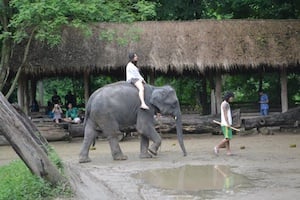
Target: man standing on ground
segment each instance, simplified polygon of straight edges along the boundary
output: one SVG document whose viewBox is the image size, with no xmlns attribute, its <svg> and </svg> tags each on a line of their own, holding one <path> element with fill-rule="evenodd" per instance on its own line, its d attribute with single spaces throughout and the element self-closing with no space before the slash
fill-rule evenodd
<svg viewBox="0 0 300 200">
<path fill-rule="evenodd" d="M 230 105 L 229 103 L 233 101 L 234 95 L 232 92 L 227 92 L 224 97 L 224 99 L 222 103 L 221 104 L 221 127 L 224 137 L 224 138 L 218 145 L 214 147 L 214 151 L 216 155 L 217 154 L 219 153 L 219 149 L 225 146 L 227 151 L 227 155 L 232 155 L 231 152 L 230 145 L 230 141 L 232 138 L 232 129 L 230 128 L 232 124 L 232 118 Z"/>
<path fill-rule="evenodd" d="M 264 116 L 268 115 L 269 111 L 269 103 L 268 105 L 269 101 L 267 93 L 266 95 L 262 90 L 259 92 L 260 98 L 260 102 L 259 100 L 260 106 L 260 113 L 263 117 Z"/>
</svg>

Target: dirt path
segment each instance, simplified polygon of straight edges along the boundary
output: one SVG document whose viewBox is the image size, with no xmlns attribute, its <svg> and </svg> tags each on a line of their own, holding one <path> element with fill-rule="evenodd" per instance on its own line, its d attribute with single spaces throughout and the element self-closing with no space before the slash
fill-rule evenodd
<svg viewBox="0 0 300 200">
<path fill-rule="evenodd" d="M 54 147 L 65 163 L 72 185 L 76 191 L 76 196 L 74 200 L 88 199 L 95 200 L 101 199 L 117 200 L 121 199 L 136 200 L 145 199 L 149 200 L 156 199 L 177 199 L 247 199 L 251 200 L 264 199 L 298 199 L 300 196 L 300 132 L 296 133 L 279 133 L 272 135 L 234 136 L 231 144 L 234 155 L 228 157 L 223 149 L 218 156 L 214 155 L 212 148 L 222 139 L 222 136 L 202 135 L 185 135 L 185 143 L 188 153 L 188 157 L 183 157 L 175 135 L 168 136 L 164 136 L 162 146 L 158 156 L 152 159 L 142 160 L 138 158 L 139 146 L 139 140 L 136 138 L 131 138 L 121 143 L 122 151 L 127 155 L 129 159 L 125 161 L 113 161 L 107 141 L 98 141 L 96 145 L 96 150 L 90 151 L 91 163 L 82 164 L 78 164 L 78 155 L 82 140 L 81 138 L 75 139 L 72 143 L 60 142 L 53 142 L 50 144 Z M 141 173 L 146 170 L 165 169 L 172 169 L 188 165 L 197 166 L 230 166 L 233 172 L 246 176 L 251 183 L 251 187 L 242 188 L 236 192 L 222 189 L 214 191 L 202 191 L 194 192 L 170 190 L 154 186 L 145 182 L 141 179 L 134 178 L 133 174 Z M 13 158 L 17 157 L 9 147 L 0 147 L 0 164 L 6 163 Z M 203 180 L 199 180 L 199 184 L 204 181 L 207 177 L 203 177 Z M 297 144 L 295 148 L 290 147 L 291 144 Z"/>
</svg>

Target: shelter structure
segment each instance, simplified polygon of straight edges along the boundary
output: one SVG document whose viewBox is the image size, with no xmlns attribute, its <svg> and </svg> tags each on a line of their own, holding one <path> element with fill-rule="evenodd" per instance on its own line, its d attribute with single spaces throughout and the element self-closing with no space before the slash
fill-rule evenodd
<svg viewBox="0 0 300 200">
<path fill-rule="evenodd" d="M 171 73 L 180 74 L 185 73 L 196 74 L 201 78 L 209 80 L 215 84 L 211 86 L 211 110 L 212 114 L 220 112 L 218 106 L 221 102 L 222 74 L 231 74 L 261 72 L 276 72 L 280 73 L 281 95 L 282 112 L 288 110 L 287 89 L 287 74 L 291 72 L 300 73 L 300 20 L 198 20 L 181 22 L 175 21 L 169 21 L 157 22 L 151 21 L 128 24 L 112 23 L 100 23 L 91 25 L 91 35 L 87 35 L 82 31 L 67 27 L 63 28 L 62 35 L 62 41 L 60 45 L 52 47 L 40 42 L 34 41 L 31 46 L 30 53 L 20 79 L 18 88 L 19 104 L 24 107 L 29 100 L 26 100 L 29 81 L 33 83 L 32 88 L 34 95 L 37 81 L 49 76 L 71 76 L 84 77 L 85 83 L 85 100 L 89 98 L 89 78 L 91 74 L 108 74 L 124 78 L 124 70 L 128 60 L 128 52 L 137 52 L 139 56 L 139 67 L 147 71 L 152 75 L 156 73 Z M 15 55 L 12 59 L 13 66 L 18 66 L 22 59 L 22 46 L 19 46 Z"/>
</svg>

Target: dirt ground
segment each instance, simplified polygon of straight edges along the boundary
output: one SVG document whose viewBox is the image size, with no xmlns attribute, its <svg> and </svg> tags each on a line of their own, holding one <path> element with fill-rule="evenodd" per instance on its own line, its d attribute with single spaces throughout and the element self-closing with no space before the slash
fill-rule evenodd
<svg viewBox="0 0 300 200">
<path fill-rule="evenodd" d="M 163 141 L 158 156 L 150 159 L 139 159 L 139 141 L 138 137 L 131 137 L 120 143 L 123 152 L 128 156 L 128 160 L 124 161 L 113 161 L 110 152 L 109 146 L 107 140 L 98 140 L 96 146 L 96 150 L 90 151 L 91 163 L 78 164 L 78 156 L 83 138 L 76 138 L 70 143 L 62 141 L 50 143 L 56 150 L 63 160 L 66 167 L 68 175 L 76 194 L 71 200 L 118 200 L 122 199 L 135 200 L 154 200 L 209 199 L 247 199 L 251 200 L 268 199 L 299 199 L 300 195 L 300 130 L 291 132 L 277 133 L 273 135 L 263 135 L 259 134 L 251 135 L 235 135 L 231 143 L 233 156 L 227 156 L 225 150 L 221 149 L 217 157 L 213 152 L 213 147 L 222 139 L 221 135 L 202 134 L 200 135 L 185 135 L 185 145 L 189 156 L 184 157 L 176 139 L 176 135 L 163 135 Z M 142 173 L 147 170 L 164 169 L 169 170 L 189 165 L 194 166 L 228 166 L 235 173 L 245 176 L 251 185 L 237 190 L 213 189 L 194 192 L 163 188 L 158 186 L 152 185 L 142 179 L 137 178 L 132 175 Z M 0 165 L 7 163 L 11 160 L 17 158 L 13 150 L 7 146 L 0 146 Z M 199 177 L 199 185 L 210 181 L 208 175 L 204 174 Z M 192 178 L 187 176 L 182 179 L 187 179 Z M 197 176 L 197 171 L 192 172 Z M 194 180 L 193 185 L 198 184 Z"/>
</svg>

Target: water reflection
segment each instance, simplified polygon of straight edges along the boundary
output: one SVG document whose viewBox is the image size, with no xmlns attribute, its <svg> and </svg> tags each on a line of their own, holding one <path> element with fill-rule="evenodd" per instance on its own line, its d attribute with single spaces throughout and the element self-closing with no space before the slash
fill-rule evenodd
<svg viewBox="0 0 300 200">
<path fill-rule="evenodd" d="M 242 175 L 240 175 L 231 171 L 230 167 L 226 166 L 219 165 L 211 166 L 212 165 L 204 166 L 200 166 L 186 165 L 179 168 L 171 169 L 161 169 L 145 171 L 135 175 L 135 177 L 141 179 L 146 183 L 159 188 L 179 191 L 192 192 L 196 192 L 208 190 L 222 190 L 226 192 L 237 192 L 240 188 L 250 187 L 250 182 L 248 178 Z"/>
</svg>

